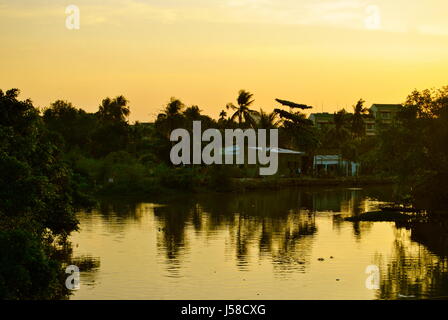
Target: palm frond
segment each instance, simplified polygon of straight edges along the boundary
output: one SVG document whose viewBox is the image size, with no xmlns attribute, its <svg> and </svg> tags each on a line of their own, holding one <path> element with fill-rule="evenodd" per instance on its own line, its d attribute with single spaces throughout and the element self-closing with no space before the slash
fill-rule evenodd
<svg viewBox="0 0 448 320">
<path fill-rule="evenodd" d="M 303 104 L 300 104 L 285 100 L 277 99 L 275 99 L 276 101 L 285 106 L 287 106 L 291 108 L 308 109 L 310 109 L 314 107 Z"/>
</svg>

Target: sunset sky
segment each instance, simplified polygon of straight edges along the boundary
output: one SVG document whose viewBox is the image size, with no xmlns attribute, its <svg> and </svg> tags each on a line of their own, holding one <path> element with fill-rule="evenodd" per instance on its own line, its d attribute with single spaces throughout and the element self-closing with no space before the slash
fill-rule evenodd
<svg viewBox="0 0 448 320">
<path fill-rule="evenodd" d="M 239 88 L 255 93 L 255 107 L 271 111 L 276 105 L 274 99 L 279 98 L 315 106 L 314 110 L 331 112 L 343 107 L 349 109 L 361 97 L 368 103 L 400 103 L 413 90 L 448 85 L 448 2 L 444 0 L 371 0 L 102 0 L 73 0 L 69 1 L 41 0 L 0 0 L 0 89 L 16 87 L 22 90 L 22 98 L 31 98 L 36 106 L 44 107 L 56 99 L 64 99 L 88 111 L 96 111 L 103 97 L 123 95 L 130 100 L 131 120 L 152 121 L 172 95 L 189 105 L 196 104 L 207 114 L 216 118 L 227 102 L 234 102 Z M 72 4 L 78 6 L 81 14 L 79 30 L 67 30 L 65 8 Z M 380 24 L 371 24 L 375 12 L 379 12 Z"/>
</svg>

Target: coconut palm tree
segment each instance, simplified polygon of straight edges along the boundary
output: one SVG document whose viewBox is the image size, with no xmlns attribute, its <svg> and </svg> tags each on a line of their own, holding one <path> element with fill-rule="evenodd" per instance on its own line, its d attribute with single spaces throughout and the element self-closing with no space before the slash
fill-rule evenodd
<svg viewBox="0 0 448 320">
<path fill-rule="evenodd" d="M 193 122 L 196 121 L 200 121 L 203 129 L 205 130 L 209 128 L 214 127 L 216 123 L 213 119 L 206 115 L 201 114 L 202 111 L 198 106 L 194 105 L 193 106 L 186 108 L 184 112 L 183 113 L 184 121 L 183 128 L 184 128 L 191 131 L 193 128 Z"/>
<path fill-rule="evenodd" d="M 276 128 L 280 125 L 281 121 L 281 120 L 278 119 L 278 114 L 275 112 L 267 113 L 260 109 L 258 122 L 257 123 L 257 128 L 262 129 L 272 129 Z"/>
<path fill-rule="evenodd" d="M 347 112 L 343 109 L 333 114 L 335 115 L 334 116 L 334 127 L 330 128 L 329 134 L 333 137 L 334 140 L 336 140 L 336 144 L 340 146 L 344 144 L 347 140 L 349 137 L 350 133 L 348 129 L 347 130 L 348 124 Z"/>
<path fill-rule="evenodd" d="M 364 107 L 365 100 L 361 99 L 360 99 L 354 107 L 354 113 L 352 117 L 351 129 L 353 136 L 358 138 L 363 136 L 365 133 L 365 127 L 364 118 L 368 111 L 368 109 Z"/>
<path fill-rule="evenodd" d="M 184 123 L 184 116 L 182 112 L 185 106 L 178 98 L 172 97 L 168 103 L 163 111 L 157 117 L 155 124 L 156 129 L 164 136 L 168 138 L 173 130 L 182 127 Z"/>
<path fill-rule="evenodd" d="M 164 113 L 168 119 L 170 117 L 175 117 L 179 116 L 182 110 L 185 106 L 180 100 L 175 98 L 176 97 L 172 97 L 166 107 L 164 111 Z"/>
<path fill-rule="evenodd" d="M 219 115 L 219 121 L 221 121 L 221 122 L 226 120 L 227 114 L 228 113 L 224 110 L 222 110 Z"/>
<path fill-rule="evenodd" d="M 253 118 L 254 115 L 258 114 L 258 112 L 249 108 L 255 100 L 253 100 L 253 94 L 249 92 L 244 90 L 240 90 L 238 96 L 237 101 L 238 107 L 231 103 L 227 104 L 226 108 L 229 110 L 235 110 L 234 114 L 229 118 L 233 121 L 238 118 L 238 123 L 240 127 L 243 123 L 243 117 L 244 119 L 244 123 L 248 124 L 253 127 L 255 126 L 255 122 Z"/>
</svg>

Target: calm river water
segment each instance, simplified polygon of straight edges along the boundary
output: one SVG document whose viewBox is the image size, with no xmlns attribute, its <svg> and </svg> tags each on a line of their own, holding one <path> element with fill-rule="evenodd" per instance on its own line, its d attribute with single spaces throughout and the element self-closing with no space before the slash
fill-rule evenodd
<svg viewBox="0 0 448 320">
<path fill-rule="evenodd" d="M 448 243 L 445 230 L 437 225 L 398 226 L 392 222 L 346 222 L 342 218 L 375 209 L 383 202 L 390 201 L 393 193 L 393 187 L 370 187 L 365 189 L 343 188 L 308 188 L 262 191 L 240 194 L 204 194 L 174 197 L 166 201 L 136 202 L 121 200 L 101 203 L 101 209 L 88 213 L 79 211 L 80 231 L 71 237 L 75 257 L 90 261 L 89 269 L 81 267 L 81 288 L 72 295 L 70 299 L 398 299 L 443 297 L 448 296 Z M 375 270 L 380 270 L 376 279 Z"/>
</svg>

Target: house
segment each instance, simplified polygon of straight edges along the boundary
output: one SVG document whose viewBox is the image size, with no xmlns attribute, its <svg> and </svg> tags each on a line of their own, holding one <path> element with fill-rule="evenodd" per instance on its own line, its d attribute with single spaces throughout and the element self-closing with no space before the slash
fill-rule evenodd
<svg viewBox="0 0 448 320">
<path fill-rule="evenodd" d="M 376 133 L 376 122 L 375 118 L 367 117 L 369 118 L 364 118 L 365 130 L 366 136 L 374 136 Z"/>
<path fill-rule="evenodd" d="M 328 113 L 324 112 L 326 113 L 314 113 L 310 114 L 309 118 L 317 128 L 321 129 L 321 128 L 329 126 L 334 124 L 334 114 L 332 113 Z"/>
<path fill-rule="evenodd" d="M 299 175 L 303 172 L 303 168 L 304 162 L 303 157 L 305 157 L 305 152 L 302 152 L 289 149 L 280 148 L 269 148 L 265 149 L 270 153 L 276 153 L 278 156 L 278 170 L 276 175 L 281 176 L 295 176 Z M 228 147 L 220 149 L 220 154 L 225 155 L 230 155 L 235 156 L 240 154 L 241 150 L 238 145 L 233 145 Z M 247 147 L 250 149 L 256 150 L 260 150 L 260 147 Z M 244 165 L 248 167 L 252 165 L 250 165 Z"/>
<path fill-rule="evenodd" d="M 334 176 L 356 176 L 358 173 L 360 168 L 360 164 L 342 158 L 339 150 L 336 149 L 326 150 L 327 151 L 320 150 L 320 154 L 314 156 L 313 161 L 313 170 L 315 175 L 321 176 L 325 175 Z M 363 115 L 366 136 L 375 136 L 381 126 L 392 124 L 399 111 L 404 107 L 400 104 L 373 104 L 369 110 L 369 114 Z M 322 129 L 334 125 L 334 114 L 326 113 L 314 113 L 309 116 L 309 118 L 317 128 Z M 348 122 L 353 115 L 352 113 L 347 113 Z"/>
<path fill-rule="evenodd" d="M 391 124 L 395 118 L 397 114 L 403 107 L 401 104 L 373 104 L 370 109 L 369 109 L 374 118 L 377 125 L 386 124 Z"/>
<path fill-rule="evenodd" d="M 337 176 L 357 176 L 359 171 L 359 163 L 343 159 L 340 154 L 332 154 L 328 155 L 314 155 L 313 167 L 315 174 L 320 176 L 324 175 Z"/>
<path fill-rule="evenodd" d="M 303 168 L 304 163 L 303 158 L 305 156 L 305 152 L 302 152 L 289 149 L 279 148 L 272 148 L 269 152 L 274 152 L 278 154 L 278 170 L 277 175 L 286 176 L 296 176 L 302 174 Z"/>
<path fill-rule="evenodd" d="M 374 104 L 370 107 L 369 112 L 370 114 L 364 117 L 365 128 L 365 132 L 367 136 L 374 136 L 377 132 L 378 128 L 383 125 L 391 124 L 395 118 L 397 114 L 403 107 L 401 104 Z M 334 125 L 334 114 L 325 112 L 323 113 L 311 113 L 308 119 L 312 121 L 315 126 L 320 129 L 328 127 Z M 347 113 L 348 118 L 353 115 L 352 113 Z"/>
<path fill-rule="evenodd" d="M 309 120 L 311 120 L 316 127 L 320 129 L 325 128 L 327 128 L 334 125 L 334 114 L 330 113 L 314 113 L 309 116 Z M 375 119 L 372 117 L 365 117 L 364 120 L 366 131 L 366 135 L 369 136 L 375 135 Z M 353 114 L 349 113 L 347 113 L 348 121 Z"/>
</svg>

